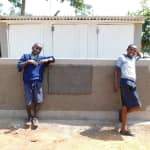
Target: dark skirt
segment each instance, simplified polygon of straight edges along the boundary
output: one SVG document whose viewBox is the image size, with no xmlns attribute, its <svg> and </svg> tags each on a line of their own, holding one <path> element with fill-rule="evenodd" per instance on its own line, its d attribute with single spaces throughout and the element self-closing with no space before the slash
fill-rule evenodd
<svg viewBox="0 0 150 150">
<path fill-rule="evenodd" d="M 120 82 L 120 89 L 121 95 L 122 105 L 127 107 L 128 108 L 137 107 L 141 107 L 141 103 L 140 99 L 136 90 L 136 83 L 134 81 L 127 79 L 121 79 Z"/>
</svg>

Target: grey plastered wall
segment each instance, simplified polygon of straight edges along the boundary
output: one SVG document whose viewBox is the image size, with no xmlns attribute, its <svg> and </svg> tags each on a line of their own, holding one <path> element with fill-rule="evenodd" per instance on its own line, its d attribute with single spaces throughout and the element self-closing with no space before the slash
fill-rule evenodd
<svg viewBox="0 0 150 150">
<path fill-rule="evenodd" d="M 49 110 L 56 111 L 54 110 L 63 111 L 98 111 L 117 110 L 120 106 L 120 97 L 119 93 L 113 93 L 113 71 L 115 60 L 56 60 L 56 63 L 49 66 L 46 70 L 44 76 L 45 77 L 44 82 L 44 103 L 42 107 L 43 110 Z M 24 105 L 24 99 L 22 79 L 22 73 L 18 73 L 16 66 L 17 60 L 7 59 L 0 59 L 0 109 L 2 110 L 6 109 L 11 110 L 24 110 L 25 106 Z M 139 94 L 143 104 L 143 110 L 148 108 L 150 105 L 149 97 L 150 95 L 150 60 L 140 60 L 137 65 L 137 85 Z M 85 90 L 81 87 L 79 87 L 83 85 L 78 86 L 70 91 L 66 92 L 67 88 L 63 89 L 63 87 L 72 85 L 76 87 L 76 82 L 72 82 L 71 84 L 65 85 L 65 82 L 61 81 L 62 79 L 53 83 L 55 85 L 49 85 L 49 83 L 52 83 L 49 78 L 54 75 L 56 75 L 57 79 L 61 76 L 63 76 L 68 73 L 69 75 L 68 68 L 69 65 L 76 66 L 78 71 L 81 69 L 85 71 L 78 74 L 71 74 L 73 79 L 78 79 L 74 76 L 82 77 L 79 81 L 85 77 L 85 73 L 89 73 L 84 81 L 88 81 L 92 83 L 87 83 L 87 88 L 85 83 L 83 82 Z M 53 90 L 57 89 L 62 82 L 63 82 L 62 91 L 60 87 L 59 91 L 55 91 L 52 94 L 49 86 L 57 86 Z M 63 67 L 64 71 L 65 72 L 61 73 L 60 68 Z M 81 93 L 77 88 L 82 89 Z M 52 79 L 56 79 L 53 76 Z M 60 75 L 56 74 L 59 72 Z M 86 69 L 84 69 L 84 65 Z"/>
<path fill-rule="evenodd" d="M 138 48 L 141 48 L 141 43 L 142 29 L 142 24 L 134 24 L 134 44 L 138 46 Z"/>
<path fill-rule="evenodd" d="M 5 23 L 0 23 L 0 39 L 1 53 L 2 57 L 8 57 L 8 25 Z"/>
</svg>

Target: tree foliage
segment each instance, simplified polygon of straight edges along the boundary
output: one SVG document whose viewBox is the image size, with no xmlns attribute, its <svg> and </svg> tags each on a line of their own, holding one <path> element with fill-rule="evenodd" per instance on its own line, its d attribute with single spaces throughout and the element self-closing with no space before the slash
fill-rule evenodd
<svg viewBox="0 0 150 150">
<path fill-rule="evenodd" d="M 63 3 L 65 1 L 69 1 L 70 2 L 70 6 L 72 6 L 76 9 L 75 10 L 76 15 L 79 15 L 77 14 L 82 15 L 89 15 L 91 12 L 90 11 L 92 7 L 93 6 L 84 3 L 84 0 L 56 0 L 62 2 Z"/>
<path fill-rule="evenodd" d="M 22 4 L 22 1 L 20 0 L 7 0 L 10 2 L 15 6 L 13 7 L 17 7 L 21 8 Z"/>
<path fill-rule="evenodd" d="M 145 17 L 145 21 L 142 28 L 142 42 L 141 40 L 142 46 L 142 50 L 143 52 L 147 52 L 150 53 L 150 8 L 148 7 L 148 3 L 150 0 L 143 0 L 139 3 L 141 3 L 141 9 L 140 9 L 135 12 L 128 12 L 128 15 L 133 16 L 143 16 Z"/>
<path fill-rule="evenodd" d="M 142 47 L 144 52 L 146 52 L 150 53 L 150 13 L 147 15 L 149 15 L 145 20 L 145 24 L 144 22 L 143 27 L 142 42 Z"/>
<path fill-rule="evenodd" d="M 11 3 L 12 3 L 13 6 L 10 8 L 10 15 L 23 15 L 25 14 L 21 14 L 22 2 L 22 0 L 7 0 Z M 19 12 L 16 13 L 15 9 L 17 8 L 21 11 Z"/>
<path fill-rule="evenodd" d="M 76 9 L 75 10 L 76 15 L 89 15 L 91 12 L 91 7 L 92 9 L 91 5 L 86 4 L 85 5 L 84 0 L 56 0 L 62 3 L 66 1 L 69 1 L 70 2 L 70 6 L 72 6 Z M 7 0 L 11 3 L 12 3 L 15 8 L 17 8 L 21 9 L 21 15 L 26 15 L 25 10 L 26 0 Z M 50 0 L 46 0 L 44 1 L 48 1 Z"/>
</svg>

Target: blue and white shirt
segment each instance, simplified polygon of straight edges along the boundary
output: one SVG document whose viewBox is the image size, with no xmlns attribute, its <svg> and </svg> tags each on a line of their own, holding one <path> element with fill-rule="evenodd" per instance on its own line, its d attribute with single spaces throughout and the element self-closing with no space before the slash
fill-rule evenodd
<svg viewBox="0 0 150 150">
<path fill-rule="evenodd" d="M 136 81 L 136 71 L 135 62 L 140 58 L 136 55 L 133 57 L 131 58 L 127 56 L 129 55 L 125 54 L 122 54 L 118 59 L 116 65 L 118 67 L 121 69 L 121 78 L 128 79 L 135 81 Z"/>
</svg>

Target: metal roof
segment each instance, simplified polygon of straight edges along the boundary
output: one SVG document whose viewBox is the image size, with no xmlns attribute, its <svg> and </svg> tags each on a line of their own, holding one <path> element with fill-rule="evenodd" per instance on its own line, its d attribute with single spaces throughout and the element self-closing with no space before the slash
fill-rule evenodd
<svg viewBox="0 0 150 150">
<path fill-rule="evenodd" d="M 104 23 L 135 23 L 143 23 L 144 21 L 144 17 L 140 16 L 134 16 L 136 17 L 130 16 L 0 16 L 0 22 L 24 22 L 28 21 L 37 22 L 45 22 L 49 21 L 54 22 L 84 22 L 89 23 L 87 22 Z"/>
</svg>

